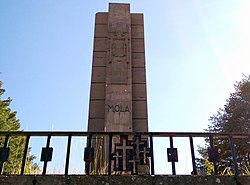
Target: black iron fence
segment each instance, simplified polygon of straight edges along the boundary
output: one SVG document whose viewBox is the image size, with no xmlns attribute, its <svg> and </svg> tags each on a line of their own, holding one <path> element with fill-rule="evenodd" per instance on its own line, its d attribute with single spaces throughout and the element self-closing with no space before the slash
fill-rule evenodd
<svg viewBox="0 0 250 185">
<path fill-rule="evenodd" d="M 64 175 L 69 175 L 70 156 L 72 148 L 71 145 L 73 137 L 83 137 L 87 139 L 86 146 L 84 152 L 85 170 L 85 174 L 95 174 L 91 172 L 91 164 L 94 160 L 95 149 L 92 145 L 91 139 L 96 138 L 106 137 L 107 155 L 107 167 L 103 174 L 111 175 L 116 174 L 115 171 L 119 171 L 130 172 L 130 174 L 138 174 L 138 169 L 134 165 L 142 165 L 147 166 L 149 170 L 148 174 L 155 175 L 154 148 L 154 138 L 168 138 L 170 147 L 167 150 L 167 154 L 168 162 L 170 162 L 172 167 L 172 175 L 176 175 L 176 170 L 175 163 L 178 162 L 178 153 L 177 148 L 174 147 L 174 142 L 173 138 L 189 138 L 190 158 L 192 162 L 192 174 L 197 175 L 198 173 L 193 138 L 205 138 L 209 144 L 208 157 L 210 162 L 212 162 L 214 167 L 214 174 L 218 174 L 217 163 L 220 153 L 216 147 L 216 141 L 219 139 L 226 139 L 231 151 L 231 158 L 233 162 L 234 174 L 239 175 L 239 164 L 237 160 L 237 153 L 234 141 L 237 140 L 243 140 L 250 144 L 250 134 L 229 134 L 209 133 L 187 132 L 132 132 L 127 133 L 113 132 L 0 132 L 0 137 L 2 140 L 0 148 L 0 175 L 2 175 L 4 171 L 4 165 L 9 159 L 10 152 L 9 143 L 11 137 L 23 137 L 25 141 L 23 149 L 22 160 L 20 169 L 18 175 L 25 175 L 25 170 L 29 148 L 30 138 L 43 136 L 47 138 L 46 146 L 42 147 L 40 161 L 44 162 L 41 175 L 46 175 L 47 167 L 48 162 L 52 161 L 53 149 L 50 145 L 51 137 L 58 137 L 62 136 L 67 137 L 67 142 L 65 164 Z M 121 143 L 114 145 L 114 138 L 118 137 L 120 138 Z M 249 159 L 250 152 L 248 147 L 248 158 Z M 114 152 L 114 148 L 115 146 L 118 152 Z"/>
</svg>

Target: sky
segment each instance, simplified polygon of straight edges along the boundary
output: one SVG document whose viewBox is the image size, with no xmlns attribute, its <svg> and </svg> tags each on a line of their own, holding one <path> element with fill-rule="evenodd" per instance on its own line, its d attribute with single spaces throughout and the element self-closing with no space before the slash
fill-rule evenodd
<svg viewBox="0 0 250 185">
<path fill-rule="evenodd" d="M 225 103 L 230 94 L 234 89 L 233 84 L 242 79 L 242 74 L 250 74 L 250 11 L 250 0 L 211 0 L 207 1 L 195 0 L 188 1 L 184 0 L 132 0 L 128 1 L 84 0 L 0 0 L 0 80 L 4 83 L 3 88 L 7 90 L 3 98 L 11 97 L 13 101 L 11 105 L 12 110 L 17 112 L 17 116 L 21 123 L 21 128 L 25 130 L 48 131 L 52 130 L 77 131 L 86 131 L 87 127 L 92 58 L 95 12 L 108 12 L 108 2 L 131 3 L 131 13 L 144 13 L 145 35 L 145 46 L 147 81 L 149 125 L 149 131 L 202 132 L 209 124 L 208 118 L 216 113 Z"/>
</svg>

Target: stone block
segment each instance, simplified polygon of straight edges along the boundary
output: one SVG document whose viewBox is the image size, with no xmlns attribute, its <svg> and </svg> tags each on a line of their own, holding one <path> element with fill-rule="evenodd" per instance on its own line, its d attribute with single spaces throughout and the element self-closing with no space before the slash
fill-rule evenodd
<svg viewBox="0 0 250 185">
<path fill-rule="evenodd" d="M 93 67 L 92 70 L 92 82 L 106 82 L 106 68 L 104 67 Z"/>
<path fill-rule="evenodd" d="M 146 75 L 145 68 L 132 68 L 132 81 L 133 85 L 135 83 L 146 83 Z"/>
<path fill-rule="evenodd" d="M 96 13 L 96 18 L 95 23 L 98 24 L 108 24 L 108 13 L 106 12 L 98 12 L 100 13 Z"/>
<path fill-rule="evenodd" d="M 107 49 L 107 39 L 105 38 L 95 38 L 94 41 L 94 52 L 97 51 L 105 51 L 106 53 Z"/>
<path fill-rule="evenodd" d="M 131 45 L 131 51 L 134 52 L 144 52 L 144 40 L 142 39 L 132 39 L 131 42 L 132 40 Z"/>
<path fill-rule="evenodd" d="M 133 131 L 136 132 L 148 132 L 148 120 L 146 119 L 133 119 Z"/>
<path fill-rule="evenodd" d="M 133 110 L 133 116 L 131 117 L 136 118 L 143 118 L 147 119 L 147 102 L 145 101 L 134 101 L 132 102 Z"/>
<path fill-rule="evenodd" d="M 109 6 L 109 15 L 113 15 L 114 16 L 123 18 L 125 16 L 123 15 L 130 14 L 130 6 L 129 4 L 115 3 L 110 3 Z"/>
<path fill-rule="evenodd" d="M 144 21 L 143 18 L 143 14 L 137 13 L 132 13 L 131 16 L 131 24 L 134 25 L 143 25 Z"/>
<path fill-rule="evenodd" d="M 90 99 L 103 99 L 104 101 L 105 97 L 105 85 L 107 84 L 103 83 L 92 83 L 91 86 L 91 90 Z"/>
<path fill-rule="evenodd" d="M 133 100 L 146 100 L 146 84 L 133 84 L 132 89 L 132 96 Z"/>
<path fill-rule="evenodd" d="M 98 66 L 106 66 L 107 58 L 107 52 L 94 52 L 93 55 L 93 67 Z"/>
<path fill-rule="evenodd" d="M 101 38 L 109 36 L 108 35 L 108 27 L 109 26 L 105 25 L 96 24 L 95 27 L 95 38 L 101 37 Z"/>
<path fill-rule="evenodd" d="M 89 116 L 89 118 L 95 118 L 104 119 L 104 113 L 105 105 L 105 101 L 103 100 L 90 100 Z"/>
<path fill-rule="evenodd" d="M 143 25 L 133 25 L 131 28 L 131 36 L 132 40 L 134 38 L 139 38 L 143 39 L 144 37 L 144 29 Z"/>
<path fill-rule="evenodd" d="M 89 119 L 88 126 L 88 131 L 93 132 L 100 132 L 104 131 L 104 119 L 97 119 L 91 118 L 93 119 Z"/>
<path fill-rule="evenodd" d="M 132 53 L 132 57 L 131 55 L 132 61 L 132 67 L 145 67 L 145 53 Z"/>
<path fill-rule="evenodd" d="M 188 185 L 186 184 L 193 185 L 237 185 L 235 184 L 249 185 L 250 179 L 250 175 L 240 175 L 235 177 L 234 175 L 214 176 L 215 175 L 205 176 L 196 175 L 198 176 L 188 175 L 153 175 L 110 175 L 75 175 L 77 174 L 71 175 L 54 175 L 56 174 L 50 175 L 9 175 L 8 176 L 4 175 L 0 175 L 0 185 L 29 185 L 33 184 L 38 185 L 67 185 L 65 184 L 72 185 L 99 185 L 103 184 L 108 185 L 118 185 L 116 184 L 125 185 Z"/>
</svg>

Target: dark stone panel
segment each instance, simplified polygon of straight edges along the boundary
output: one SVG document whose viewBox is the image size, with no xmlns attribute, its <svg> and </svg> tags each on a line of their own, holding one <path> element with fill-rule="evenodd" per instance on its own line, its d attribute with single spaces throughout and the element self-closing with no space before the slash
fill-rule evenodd
<svg viewBox="0 0 250 185">
<path fill-rule="evenodd" d="M 96 13 L 96 18 L 95 23 L 98 24 L 108 24 L 108 13 L 106 12 L 98 12 L 100 13 Z"/>
<path fill-rule="evenodd" d="M 106 82 L 106 67 L 92 67 L 92 82 Z"/>
<path fill-rule="evenodd" d="M 131 51 L 134 52 L 144 52 L 145 48 L 144 50 L 144 39 L 132 39 L 131 42 Z"/>
<path fill-rule="evenodd" d="M 132 103 L 133 109 L 133 113 L 132 118 L 143 118 L 147 119 L 147 101 L 133 101 Z"/>
<path fill-rule="evenodd" d="M 148 120 L 146 119 L 133 119 L 133 131 L 136 132 L 148 132 Z"/>
<path fill-rule="evenodd" d="M 136 13 L 132 13 L 131 16 L 131 24 L 134 25 L 134 24 L 137 25 L 143 25 L 144 24 L 143 15 L 144 14 Z"/>
<path fill-rule="evenodd" d="M 104 100 L 90 100 L 89 113 L 89 118 L 97 118 L 101 119 L 100 118 L 104 119 L 105 115 L 104 116 L 105 102 Z"/>
<path fill-rule="evenodd" d="M 131 54 L 132 62 L 132 67 L 145 67 L 145 53 L 133 53 Z"/>
<path fill-rule="evenodd" d="M 93 67 L 98 66 L 106 66 L 107 58 L 107 52 L 94 52 L 93 55 Z"/>
<path fill-rule="evenodd" d="M 132 83 L 146 83 L 146 75 L 145 68 L 132 68 Z"/>
<path fill-rule="evenodd" d="M 104 131 L 104 121 L 105 123 L 104 119 L 99 119 L 91 118 L 93 119 L 89 119 L 88 126 L 88 131 L 93 132 L 100 132 Z"/>
<path fill-rule="evenodd" d="M 96 24 L 95 27 L 95 38 L 102 37 L 107 37 L 108 35 L 108 26 L 106 25 L 100 25 Z"/>
<path fill-rule="evenodd" d="M 133 100 L 146 100 L 147 96 L 146 93 L 147 95 L 146 90 L 146 84 L 133 84 L 132 89 L 132 96 Z"/>
<path fill-rule="evenodd" d="M 144 36 L 144 29 L 143 25 L 133 25 L 131 28 L 131 36 L 132 40 L 134 38 L 142 38 L 143 40 Z"/>
<path fill-rule="evenodd" d="M 105 38 L 94 38 L 94 51 L 107 51 L 107 39 Z"/>
<path fill-rule="evenodd" d="M 104 101 L 105 97 L 105 83 L 93 83 L 92 82 L 91 87 L 90 99 L 103 99 Z"/>
</svg>

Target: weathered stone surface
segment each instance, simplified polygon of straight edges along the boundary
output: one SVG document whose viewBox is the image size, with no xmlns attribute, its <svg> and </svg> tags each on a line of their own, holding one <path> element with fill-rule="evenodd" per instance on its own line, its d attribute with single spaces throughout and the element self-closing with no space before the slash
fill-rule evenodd
<svg viewBox="0 0 250 185">
<path fill-rule="evenodd" d="M 94 51 L 105 51 L 106 53 L 107 49 L 107 39 L 105 38 L 95 38 L 94 41 Z"/>
<path fill-rule="evenodd" d="M 143 118 L 147 119 L 147 102 L 145 101 L 133 101 L 133 118 Z"/>
<path fill-rule="evenodd" d="M 127 175 L 121 176 L 85 176 L 73 175 L 65 176 L 61 175 L 35 176 L 32 175 L 28 176 L 0 176 L 0 184 L 3 185 L 250 185 L 250 176 L 240 176 L 236 177 L 232 176 L 176 176 L 151 176 L 147 175 L 143 176 L 134 176 L 130 175 L 126 176 Z"/>
<path fill-rule="evenodd" d="M 144 52 L 144 40 L 142 39 L 132 39 L 131 46 L 132 44 L 131 48 L 132 52 Z"/>
<path fill-rule="evenodd" d="M 105 131 L 112 131 L 125 132 L 132 131 L 132 97 L 131 62 L 131 54 L 130 50 L 131 42 L 131 27 L 130 8 L 129 4 L 118 4 L 114 3 L 109 5 L 108 25 L 109 35 L 108 56 L 108 60 L 106 76 L 106 84 L 105 115 Z"/>
<path fill-rule="evenodd" d="M 133 76 L 132 81 L 133 85 L 135 83 L 146 83 L 146 75 L 145 68 L 133 68 L 132 71 L 132 76 Z"/>
<path fill-rule="evenodd" d="M 132 40 L 134 38 L 139 38 L 143 39 L 144 37 L 144 27 L 141 25 L 135 25 L 131 27 L 131 36 Z"/>
<path fill-rule="evenodd" d="M 146 118 L 144 119 L 135 119 L 134 117 L 133 122 L 133 131 L 136 132 L 148 132 L 148 126 L 147 122 L 148 122 Z"/>
<path fill-rule="evenodd" d="M 105 83 L 92 83 L 91 86 L 91 92 L 94 92 L 90 94 L 90 98 L 93 100 L 94 99 L 100 99 L 104 100 L 105 98 Z"/>
<path fill-rule="evenodd" d="M 107 53 L 106 51 L 104 52 L 94 52 L 93 57 L 93 65 L 91 66 L 95 67 L 99 67 L 97 66 L 101 67 L 99 66 L 105 67 L 106 65 L 107 57 Z"/>
<path fill-rule="evenodd" d="M 108 13 L 106 12 L 98 12 L 100 13 L 96 13 L 96 20 L 95 21 L 96 25 L 99 24 L 108 24 Z"/>
<path fill-rule="evenodd" d="M 104 129 L 104 119 L 92 118 L 93 119 L 89 119 L 88 130 L 91 130 L 93 132 L 102 132 Z"/>
<path fill-rule="evenodd" d="M 133 92 L 132 96 L 133 100 L 146 100 L 147 96 L 146 98 L 146 84 L 133 84 L 132 90 Z"/>
<path fill-rule="evenodd" d="M 92 82 L 105 82 L 106 80 L 105 81 L 106 77 L 105 79 L 106 75 L 106 68 L 104 67 L 93 67 L 92 70 Z"/>
<path fill-rule="evenodd" d="M 95 27 L 95 38 L 102 37 L 100 38 L 105 37 L 109 36 L 108 35 L 108 26 L 106 25 L 101 25 L 103 24 L 98 25 L 98 23 Z"/>
<path fill-rule="evenodd" d="M 145 54 L 143 53 L 132 53 L 132 67 L 140 67 L 145 68 Z"/>
<path fill-rule="evenodd" d="M 144 14 L 136 13 L 132 13 L 131 16 L 131 24 L 134 25 L 143 25 L 144 24 L 143 15 Z"/>
<path fill-rule="evenodd" d="M 104 100 L 92 100 L 90 101 L 89 118 L 104 118 L 104 104 L 105 106 Z"/>
</svg>

